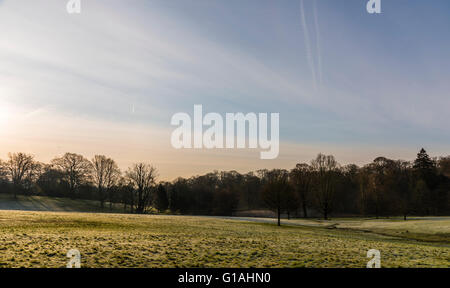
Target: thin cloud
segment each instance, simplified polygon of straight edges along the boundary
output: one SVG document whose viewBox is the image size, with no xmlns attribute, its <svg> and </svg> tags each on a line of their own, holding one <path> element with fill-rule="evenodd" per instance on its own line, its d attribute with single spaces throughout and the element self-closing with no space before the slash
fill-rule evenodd
<svg viewBox="0 0 450 288">
<path fill-rule="evenodd" d="M 312 76 L 313 81 L 314 89 L 317 89 L 317 81 L 315 67 L 312 52 L 310 39 L 304 11 L 304 1 L 300 0 L 301 11 L 301 19 L 304 38 L 306 50 L 306 54 L 310 68 Z"/>
<path fill-rule="evenodd" d="M 313 3 L 313 8 L 314 20 L 316 36 L 316 43 L 318 67 L 317 69 L 319 78 L 319 82 L 321 85 L 323 81 L 322 72 L 322 61 L 320 45 L 320 34 L 318 17 L 316 0 L 314 0 Z"/>
</svg>

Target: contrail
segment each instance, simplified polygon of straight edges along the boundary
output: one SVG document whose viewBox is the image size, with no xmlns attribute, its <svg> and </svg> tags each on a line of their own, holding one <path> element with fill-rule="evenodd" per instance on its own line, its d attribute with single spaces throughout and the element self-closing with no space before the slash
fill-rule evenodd
<svg viewBox="0 0 450 288">
<path fill-rule="evenodd" d="M 320 39 L 319 24 L 316 4 L 316 0 L 313 0 L 313 8 L 314 18 L 316 37 L 316 43 L 318 66 L 317 68 L 318 72 L 319 79 L 319 83 L 322 84 L 322 62 L 320 44 Z"/>
<path fill-rule="evenodd" d="M 300 0 L 301 10 L 301 14 L 302 26 L 304 33 L 304 37 L 306 49 L 306 52 L 309 66 L 310 66 L 313 82 L 314 88 L 317 89 L 317 84 L 316 75 L 312 54 L 311 49 L 311 45 L 309 37 L 309 35 L 304 12 L 304 1 Z"/>
</svg>

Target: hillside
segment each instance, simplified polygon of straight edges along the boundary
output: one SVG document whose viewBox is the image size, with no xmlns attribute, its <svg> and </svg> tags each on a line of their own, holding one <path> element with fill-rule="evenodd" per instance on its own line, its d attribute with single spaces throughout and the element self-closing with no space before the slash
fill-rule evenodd
<svg viewBox="0 0 450 288">
<path fill-rule="evenodd" d="M 36 211 L 72 212 L 110 212 L 109 207 L 109 203 L 105 203 L 105 208 L 102 210 L 98 201 L 78 199 L 74 200 L 67 198 L 63 198 L 40 196 L 30 196 L 18 195 L 16 200 L 12 195 L 0 194 L 0 210 L 13 210 Z M 113 205 L 112 212 L 123 212 L 122 205 Z"/>
</svg>

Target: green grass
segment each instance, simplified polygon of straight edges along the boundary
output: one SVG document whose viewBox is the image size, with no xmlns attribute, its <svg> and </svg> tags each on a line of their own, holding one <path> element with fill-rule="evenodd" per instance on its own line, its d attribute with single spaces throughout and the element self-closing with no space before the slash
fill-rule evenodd
<svg viewBox="0 0 450 288">
<path fill-rule="evenodd" d="M 278 227 L 272 224 L 268 224 L 200 217 L 112 214 L 47 212 L 0 211 L 0 267 L 65 267 L 67 261 L 66 254 L 69 249 L 76 248 L 81 252 L 82 267 L 365 267 L 368 260 L 366 254 L 368 249 L 377 249 L 381 251 L 381 267 L 450 267 L 450 246 L 444 242 L 426 242 L 362 231 L 357 229 L 328 229 L 320 227 L 292 226 Z"/>
<path fill-rule="evenodd" d="M 14 210 L 37 211 L 49 211 L 82 212 L 109 212 L 109 202 L 105 204 L 103 211 L 100 207 L 99 201 L 89 200 L 75 199 L 40 196 L 32 196 L 18 195 L 16 200 L 13 195 L 5 194 L 0 194 L 0 210 Z M 113 204 L 112 212 L 121 213 L 123 210 L 123 205 Z"/>
<path fill-rule="evenodd" d="M 429 242 L 441 242 L 450 244 L 450 217 L 411 217 L 406 221 L 401 217 L 393 217 L 389 218 L 380 219 L 360 218 L 349 218 L 333 219 L 328 221 L 318 220 L 312 220 L 294 219 L 285 223 L 308 226 L 328 227 L 333 226 L 339 229 L 345 229 L 357 231 L 369 232 L 384 235 Z"/>
</svg>

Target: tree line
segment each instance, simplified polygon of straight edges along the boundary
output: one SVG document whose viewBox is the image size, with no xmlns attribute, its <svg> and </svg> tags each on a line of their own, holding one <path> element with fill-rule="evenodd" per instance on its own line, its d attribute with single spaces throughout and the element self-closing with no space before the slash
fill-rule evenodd
<svg viewBox="0 0 450 288">
<path fill-rule="evenodd" d="M 101 208 L 105 208 L 105 203 L 109 203 L 110 210 L 114 202 L 124 204 L 124 210 L 134 213 L 145 213 L 152 203 L 152 193 L 156 185 L 157 171 L 152 165 L 144 163 L 136 163 L 122 174 L 117 164 L 114 160 L 103 155 L 96 155 L 90 160 L 81 155 L 74 153 L 66 153 L 61 157 L 56 157 L 48 164 L 35 161 L 33 155 L 22 153 L 9 153 L 6 161 L 0 160 L 0 192 L 13 194 L 16 199 L 18 194 L 29 195 L 36 195 L 56 197 L 65 197 L 73 199 L 85 199 L 98 200 Z"/>
<path fill-rule="evenodd" d="M 300 163 L 290 170 L 283 169 L 261 170 L 244 174 L 233 171 L 223 172 L 215 171 L 204 175 L 177 179 L 171 182 L 157 181 L 158 173 L 156 167 L 146 163 L 137 163 L 122 172 L 114 160 L 103 155 L 96 155 L 90 160 L 79 154 L 67 153 L 60 157 L 56 157 L 48 164 L 37 162 L 32 155 L 24 153 L 10 153 L 7 160 L 0 161 L 0 192 L 12 194 L 16 198 L 18 194 L 98 200 L 101 209 L 111 209 L 114 204 L 123 204 L 123 212 L 136 213 L 162 212 L 186 214 L 213 215 L 231 215 L 239 210 L 252 210 L 269 209 L 277 213 L 279 223 L 282 215 L 301 217 L 309 217 L 317 215 L 327 219 L 332 215 L 385 217 L 402 215 L 405 219 L 409 215 L 450 215 L 450 156 L 431 159 L 423 148 L 413 162 L 378 157 L 373 162 L 361 167 L 351 164 L 342 166 L 330 155 L 320 154 L 309 163 Z"/>
</svg>

